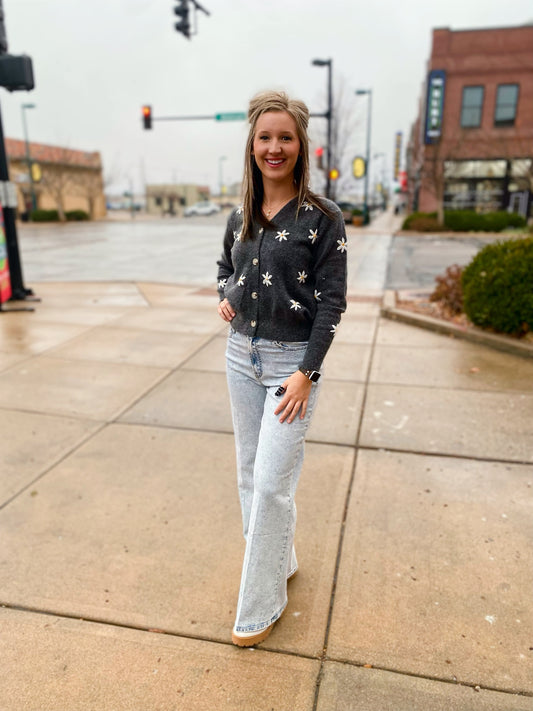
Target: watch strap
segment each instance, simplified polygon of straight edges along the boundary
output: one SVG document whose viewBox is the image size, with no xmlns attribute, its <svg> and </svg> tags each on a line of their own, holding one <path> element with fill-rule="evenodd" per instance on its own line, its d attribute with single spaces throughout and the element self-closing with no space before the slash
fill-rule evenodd
<svg viewBox="0 0 533 711">
<path fill-rule="evenodd" d="M 307 378 L 313 382 L 317 382 L 319 379 L 321 374 L 317 371 L 308 369 L 300 368 L 298 369 L 307 377 Z"/>
</svg>

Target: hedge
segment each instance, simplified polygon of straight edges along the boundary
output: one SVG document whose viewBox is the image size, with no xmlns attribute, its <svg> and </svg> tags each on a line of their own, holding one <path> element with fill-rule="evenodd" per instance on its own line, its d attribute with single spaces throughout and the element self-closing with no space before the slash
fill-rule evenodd
<svg viewBox="0 0 533 711">
<path fill-rule="evenodd" d="M 466 232 L 474 231 L 493 232 L 499 232 L 508 228 L 524 228 L 527 223 L 526 219 L 520 215 L 503 211 L 481 214 L 471 210 L 450 210 L 444 212 L 444 226 L 438 226 L 436 212 L 429 213 L 417 212 L 411 214 L 403 222 L 402 229 L 406 230 L 431 231 L 438 231 L 445 228 L 451 231 Z"/>
<path fill-rule="evenodd" d="M 465 313 L 474 324 L 500 332 L 521 336 L 533 329 L 533 237 L 508 240 L 487 245 L 476 255 L 464 270 L 461 277 Z"/>
</svg>

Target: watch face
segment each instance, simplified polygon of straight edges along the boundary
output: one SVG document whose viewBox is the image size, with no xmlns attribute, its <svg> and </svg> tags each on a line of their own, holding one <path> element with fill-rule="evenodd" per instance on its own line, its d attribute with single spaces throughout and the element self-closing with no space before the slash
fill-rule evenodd
<svg viewBox="0 0 533 711">
<path fill-rule="evenodd" d="M 316 382 L 318 381 L 320 377 L 320 373 L 316 371 L 314 371 L 310 374 L 309 378 L 312 382 Z"/>
</svg>

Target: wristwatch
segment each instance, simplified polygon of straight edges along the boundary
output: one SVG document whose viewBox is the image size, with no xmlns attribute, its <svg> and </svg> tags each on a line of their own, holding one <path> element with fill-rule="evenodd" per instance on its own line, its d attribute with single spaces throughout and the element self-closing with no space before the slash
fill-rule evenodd
<svg viewBox="0 0 533 711">
<path fill-rule="evenodd" d="M 321 376 L 321 375 L 318 371 L 301 368 L 300 366 L 299 371 L 301 372 L 310 380 L 313 382 L 317 382 Z"/>
</svg>

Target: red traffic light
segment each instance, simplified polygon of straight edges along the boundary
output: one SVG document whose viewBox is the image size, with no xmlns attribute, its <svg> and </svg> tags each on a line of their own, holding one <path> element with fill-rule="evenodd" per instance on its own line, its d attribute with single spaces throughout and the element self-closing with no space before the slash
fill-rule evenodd
<svg viewBox="0 0 533 711">
<path fill-rule="evenodd" d="M 324 169 L 323 160 L 324 152 L 324 148 L 320 146 L 315 149 L 315 153 L 317 160 L 317 167 L 320 171 Z"/>
<path fill-rule="evenodd" d="M 152 111 L 151 106 L 147 105 L 142 106 L 143 124 L 144 129 L 152 129 Z"/>
<path fill-rule="evenodd" d="M 321 157 L 322 156 L 324 151 L 323 147 L 317 147 L 315 150 L 315 154 L 317 157 Z"/>
</svg>

